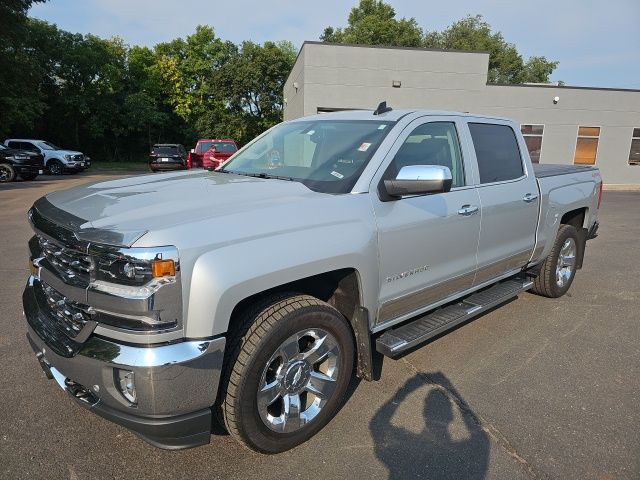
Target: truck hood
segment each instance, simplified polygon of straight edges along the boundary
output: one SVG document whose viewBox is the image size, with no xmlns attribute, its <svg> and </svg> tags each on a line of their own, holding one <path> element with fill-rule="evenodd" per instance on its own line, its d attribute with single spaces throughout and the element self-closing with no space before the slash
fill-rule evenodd
<svg viewBox="0 0 640 480">
<path fill-rule="evenodd" d="M 76 235 L 82 239 L 124 246 L 130 246 L 148 231 L 162 230 L 188 223 L 201 221 L 221 216 L 228 216 L 263 210 L 281 205 L 299 205 L 307 199 L 330 196 L 312 191 L 301 183 L 282 180 L 256 178 L 216 172 L 177 172 L 172 173 L 138 176 L 91 184 L 47 195 L 46 199 L 54 208 L 76 217 Z M 47 211 L 40 212 L 47 217 Z"/>
</svg>

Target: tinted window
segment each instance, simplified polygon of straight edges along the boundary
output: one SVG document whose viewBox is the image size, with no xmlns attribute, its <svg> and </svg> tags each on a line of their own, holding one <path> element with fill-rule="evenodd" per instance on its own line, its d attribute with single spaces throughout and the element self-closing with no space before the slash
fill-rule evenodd
<svg viewBox="0 0 640 480">
<path fill-rule="evenodd" d="M 521 158 L 515 134 L 509 126 L 479 123 L 469 123 L 469 127 L 472 138 L 477 159 L 481 183 L 490 183 L 515 179 L 523 176 L 524 172 Z"/>
<path fill-rule="evenodd" d="M 8 147 L 14 149 L 21 149 L 22 147 L 20 143 L 20 142 L 13 141 L 9 141 L 8 143 Z"/>
<path fill-rule="evenodd" d="M 178 155 L 179 153 L 178 146 L 154 146 L 152 150 L 152 153 L 158 155 Z"/>
<path fill-rule="evenodd" d="M 453 178 L 452 187 L 459 187 L 465 184 L 462 158 L 456 129 L 454 123 L 446 122 L 431 122 L 416 127 L 407 138 L 396 154 L 387 172 L 388 178 L 395 178 L 401 169 L 406 166 L 421 165 L 437 165 L 449 167 Z"/>
<path fill-rule="evenodd" d="M 25 150 L 34 152 L 39 153 L 40 151 L 36 146 L 29 142 L 20 142 L 20 147 L 17 147 Z"/>
</svg>

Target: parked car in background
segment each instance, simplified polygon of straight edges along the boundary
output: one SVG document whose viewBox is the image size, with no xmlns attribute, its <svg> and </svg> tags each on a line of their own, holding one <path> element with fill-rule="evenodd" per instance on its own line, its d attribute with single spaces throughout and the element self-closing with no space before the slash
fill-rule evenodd
<svg viewBox="0 0 640 480">
<path fill-rule="evenodd" d="M 187 154 L 183 145 L 179 144 L 155 144 L 152 148 L 149 157 L 149 167 L 152 172 L 176 170 L 183 170 L 189 168 L 187 164 Z"/>
<path fill-rule="evenodd" d="M 10 182 L 16 179 L 18 175 L 24 180 L 32 180 L 36 178 L 38 174 L 42 174 L 44 168 L 43 155 L 23 150 L 12 149 L 0 144 L 0 183 Z"/>
<path fill-rule="evenodd" d="M 192 168 L 204 168 L 212 170 L 217 168 L 234 154 L 238 149 L 237 145 L 233 139 L 199 139 L 194 149 L 192 149 L 189 155 L 189 162 Z"/>
<path fill-rule="evenodd" d="M 90 166 L 90 159 L 81 152 L 63 149 L 47 141 L 34 139 L 6 139 L 4 145 L 10 148 L 25 150 L 43 155 L 45 168 L 50 173 L 54 175 L 58 175 L 65 172 L 76 173 L 86 169 Z"/>
</svg>

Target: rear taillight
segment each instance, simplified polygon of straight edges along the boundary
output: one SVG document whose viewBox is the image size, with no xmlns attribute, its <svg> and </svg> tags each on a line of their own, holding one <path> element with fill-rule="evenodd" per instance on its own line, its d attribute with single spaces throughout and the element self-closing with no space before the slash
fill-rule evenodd
<svg viewBox="0 0 640 480">
<path fill-rule="evenodd" d="M 601 205 L 602 200 L 603 184 L 601 181 L 599 185 L 598 197 L 598 201 L 597 208 L 599 209 Z"/>
</svg>

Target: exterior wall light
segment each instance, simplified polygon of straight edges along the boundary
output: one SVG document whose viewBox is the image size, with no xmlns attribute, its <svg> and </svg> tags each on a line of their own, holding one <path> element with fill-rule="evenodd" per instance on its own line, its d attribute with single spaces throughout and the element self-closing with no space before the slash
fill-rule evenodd
<svg viewBox="0 0 640 480">
<path fill-rule="evenodd" d="M 392 87 L 395 88 L 400 88 L 401 86 L 401 81 L 399 80 L 393 80 L 392 83 Z"/>
</svg>

